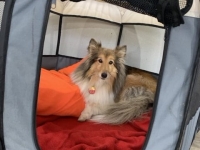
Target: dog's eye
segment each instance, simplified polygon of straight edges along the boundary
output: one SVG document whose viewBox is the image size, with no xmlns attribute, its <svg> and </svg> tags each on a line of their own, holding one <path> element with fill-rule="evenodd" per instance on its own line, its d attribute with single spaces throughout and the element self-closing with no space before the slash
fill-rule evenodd
<svg viewBox="0 0 200 150">
<path fill-rule="evenodd" d="M 99 63 L 103 63 L 102 59 L 98 59 Z"/>
<path fill-rule="evenodd" d="M 110 62 L 109 60 L 109 63 L 110 65 L 114 63 L 115 62 L 111 60 Z"/>
</svg>

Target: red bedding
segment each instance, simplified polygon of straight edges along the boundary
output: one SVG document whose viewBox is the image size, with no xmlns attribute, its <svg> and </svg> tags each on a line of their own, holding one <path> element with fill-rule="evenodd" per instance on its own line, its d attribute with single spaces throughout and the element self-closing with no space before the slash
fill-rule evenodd
<svg viewBox="0 0 200 150">
<path fill-rule="evenodd" d="M 98 124 L 90 122 L 78 122 L 76 117 L 65 117 L 51 116 L 47 117 L 37 116 L 37 131 L 39 144 L 42 150 L 141 150 L 147 133 L 150 120 L 151 113 L 144 115 L 143 119 L 138 119 L 126 124 L 120 125 L 112 125 Z"/>
</svg>

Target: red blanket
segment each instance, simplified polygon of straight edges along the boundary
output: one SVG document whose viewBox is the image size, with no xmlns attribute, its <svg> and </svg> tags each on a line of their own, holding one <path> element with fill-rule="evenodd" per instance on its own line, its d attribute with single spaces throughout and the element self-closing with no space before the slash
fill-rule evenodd
<svg viewBox="0 0 200 150">
<path fill-rule="evenodd" d="M 135 120 L 129 123 L 121 125 L 112 125 L 98 124 L 90 122 L 78 122 L 76 117 L 59 117 L 53 116 L 49 117 L 45 117 L 37 116 L 37 131 L 39 143 L 42 150 L 101 150 L 141 150 L 147 133 L 151 114 L 147 114 L 141 119 Z"/>
</svg>

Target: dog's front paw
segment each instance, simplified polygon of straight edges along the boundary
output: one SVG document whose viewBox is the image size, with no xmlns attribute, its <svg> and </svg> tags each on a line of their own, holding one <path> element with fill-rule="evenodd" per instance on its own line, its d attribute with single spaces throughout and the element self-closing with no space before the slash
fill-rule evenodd
<svg viewBox="0 0 200 150">
<path fill-rule="evenodd" d="M 91 115 L 88 113 L 82 113 L 78 119 L 78 121 L 85 121 L 90 119 L 92 115 Z"/>
</svg>

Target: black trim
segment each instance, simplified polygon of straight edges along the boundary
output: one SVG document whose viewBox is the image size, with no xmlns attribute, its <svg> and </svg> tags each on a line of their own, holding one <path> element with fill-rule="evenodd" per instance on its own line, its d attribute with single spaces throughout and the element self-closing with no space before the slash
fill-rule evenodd
<svg viewBox="0 0 200 150">
<path fill-rule="evenodd" d="M 56 50 L 56 54 L 57 56 L 59 52 L 60 42 L 61 37 L 62 25 L 62 21 L 63 17 L 60 15 L 59 21 L 58 34 L 57 45 Z"/>
<path fill-rule="evenodd" d="M 33 129 L 33 134 L 36 148 L 39 150 L 40 150 L 40 147 L 38 143 L 36 128 L 36 115 L 37 105 L 38 91 L 40 76 L 41 69 L 42 57 L 44 44 L 45 36 L 46 31 L 49 17 L 51 5 L 52 0 L 47 0 L 46 6 L 45 8 L 45 12 L 43 21 L 43 25 L 41 34 L 41 38 L 39 50 L 38 57 L 37 68 L 36 75 L 36 79 L 34 91 L 34 95 L 33 110 L 33 114 L 32 112 L 33 116 L 31 117 L 33 117 L 32 122 L 33 120 L 32 126 L 33 124 L 32 131 Z"/>
<path fill-rule="evenodd" d="M 57 55 L 42 55 L 42 57 L 57 57 Z"/>
<path fill-rule="evenodd" d="M 196 128 L 196 133 L 200 131 L 200 113 L 199 115 Z"/>
<path fill-rule="evenodd" d="M 42 57 L 42 68 L 44 68 L 48 70 L 59 70 L 66 67 L 67 66 L 73 65 L 74 64 L 80 61 L 81 60 L 83 59 L 78 58 L 66 57 L 60 56 L 56 56 L 54 57 Z"/>
<path fill-rule="evenodd" d="M 55 12 L 51 10 L 51 13 L 58 15 L 60 15 L 64 17 L 72 17 L 85 18 L 94 19 L 102 21 L 104 21 L 118 25 L 120 25 L 120 23 L 115 22 L 103 19 L 95 17 L 86 16 L 74 15 L 65 15 Z"/>
<path fill-rule="evenodd" d="M 41 57 L 63 57 L 70 58 L 79 59 L 83 59 L 81 58 L 69 56 L 59 54 L 57 55 L 44 55 Z"/>
<path fill-rule="evenodd" d="M 121 23 L 120 28 L 120 29 L 118 37 L 117 46 L 121 45 L 120 44 L 122 33 L 123 29 L 123 25 Z"/>
<path fill-rule="evenodd" d="M 197 81 L 200 75 L 200 39 L 199 37 L 199 42 L 197 54 L 195 59 L 194 66 L 192 70 L 192 75 L 193 75 L 189 91 L 187 98 L 187 99 L 184 110 L 184 115 L 181 126 L 179 137 L 177 142 L 176 147 L 177 150 L 182 148 L 182 142 L 184 139 L 186 129 L 189 122 L 191 118 L 192 117 L 194 116 L 200 105 L 200 100 L 198 100 L 199 96 L 194 93 L 198 90 L 194 88 L 199 88 L 195 85 L 200 83 Z"/>
<path fill-rule="evenodd" d="M 165 29 L 164 25 L 163 27 L 161 26 L 159 26 L 151 24 L 137 23 L 121 23 L 124 25 L 135 25 L 146 26 L 158 28 L 163 29 Z"/>
<path fill-rule="evenodd" d="M 4 103 L 4 99 L 5 81 L 5 70 L 7 53 L 8 43 L 9 36 L 11 23 L 12 14 L 15 2 L 15 0 L 7 0 L 5 3 L 4 10 L 2 18 L 1 30 L 0 35 L 0 96 L 1 94 L 0 99 L 0 139 L 1 145 L 0 149 L 4 150 L 5 148 L 4 138 L 3 123 L 3 115 Z"/>
<path fill-rule="evenodd" d="M 121 26 L 122 25 L 141 25 L 154 27 L 158 28 L 165 29 L 164 27 L 156 25 L 151 24 L 139 23 L 119 23 L 111 21 L 108 20 L 95 17 L 87 16 L 73 15 L 65 15 L 55 12 L 51 10 L 51 13 L 61 16 L 66 17 L 73 17 L 82 18 L 86 18 L 98 20 L 114 24 Z"/>
<path fill-rule="evenodd" d="M 159 97 L 161 84 L 162 84 L 162 80 L 164 72 L 164 71 L 167 55 L 169 42 L 170 36 L 171 27 L 166 27 L 165 37 L 165 41 L 164 48 L 163 57 L 160 71 L 158 80 L 157 87 L 156 91 L 155 98 L 153 106 L 153 111 L 149 127 L 145 142 L 143 146 L 142 150 L 145 150 L 149 141 L 151 134 L 153 126 L 155 119 L 156 112 L 157 110 Z"/>
<path fill-rule="evenodd" d="M 62 28 L 62 23 L 63 17 L 64 16 L 60 15 L 59 22 L 58 35 L 57 43 L 56 54 L 58 57 L 60 45 L 61 34 Z M 57 58 L 56 70 L 57 70 L 58 62 L 59 61 Z"/>
</svg>

